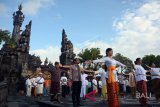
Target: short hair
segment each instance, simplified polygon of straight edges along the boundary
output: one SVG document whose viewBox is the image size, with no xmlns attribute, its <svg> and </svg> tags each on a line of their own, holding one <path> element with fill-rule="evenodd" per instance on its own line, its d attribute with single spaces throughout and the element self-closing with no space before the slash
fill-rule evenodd
<svg viewBox="0 0 160 107">
<path fill-rule="evenodd" d="M 111 51 L 112 51 L 112 48 L 107 48 L 106 50 L 106 54 Z"/>
<path fill-rule="evenodd" d="M 135 64 L 137 64 L 137 62 L 138 62 L 142 59 L 140 58 L 136 58 Z"/>
<path fill-rule="evenodd" d="M 74 58 L 73 61 L 73 63 L 77 63 L 76 62 L 78 58 Z"/>
<path fill-rule="evenodd" d="M 55 65 L 58 65 L 59 63 L 60 62 L 55 62 Z"/>
</svg>

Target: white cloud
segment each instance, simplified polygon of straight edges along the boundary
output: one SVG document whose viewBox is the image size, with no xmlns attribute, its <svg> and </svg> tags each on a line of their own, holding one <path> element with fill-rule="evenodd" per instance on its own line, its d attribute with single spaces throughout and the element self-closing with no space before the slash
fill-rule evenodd
<svg viewBox="0 0 160 107">
<path fill-rule="evenodd" d="M 159 42 L 160 40 L 160 12 L 159 14 L 160 6 L 160 2 L 156 0 L 157 1 L 147 2 L 141 5 L 138 9 L 130 11 L 127 11 L 126 14 L 123 15 L 122 18 L 115 23 L 114 22 L 114 26 L 117 30 L 118 28 L 118 35 L 119 35 L 112 44 L 115 50 L 133 59 L 139 56 L 141 57 L 142 56 L 146 54 L 159 54 L 160 52 Z"/>
<path fill-rule="evenodd" d="M 28 0 L 22 4 L 23 6 L 23 12 L 27 15 L 35 15 L 42 9 L 47 7 L 54 6 L 55 5 L 54 1 L 56 0 Z"/>
<path fill-rule="evenodd" d="M 55 47 L 49 46 L 48 48 L 44 49 L 31 50 L 30 53 L 30 54 L 34 54 L 40 56 L 40 57 L 43 62 L 46 58 L 46 56 L 49 60 L 50 61 L 52 62 L 59 61 L 59 57 L 61 53 L 60 52 L 60 47 L 56 46 Z"/>
<path fill-rule="evenodd" d="M 114 49 L 114 53 L 120 53 L 132 59 L 133 61 L 137 57 L 141 57 L 147 54 L 153 54 L 157 55 L 160 54 L 160 11 L 159 13 L 160 7 L 160 2 L 158 1 L 154 1 L 150 2 L 147 2 L 143 4 L 138 8 L 135 10 L 131 10 L 127 11 L 122 17 L 113 24 L 113 27 L 117 30 L 117 34 L 118 36 L 111 42 L 113 43 L 106 43 L 102 41 L 100 41 L 90 40 L 83 43 L 74 45 L 74 47 L 75 53 L 79 53 L 82 49 L 95 47 L 96 48 L 100 48 L 101 52 L 101 54 L 105 55 L 105 49 L 109 47 L 113 48 Z M 50 48 L 31 51 L 31 53 L 35 53 L 41 56 L 43 60 L 47 57 L 53 61 L 57 60 L 59 59 L 60 51 L 60 47 L 48 47 Z"/>
<path fill-rule="evenodd" d="M 8 11 L 8 9 L 6 5 L 1 3 L 0 4 L 0 14 L 3 15 Z"/>
</svg>

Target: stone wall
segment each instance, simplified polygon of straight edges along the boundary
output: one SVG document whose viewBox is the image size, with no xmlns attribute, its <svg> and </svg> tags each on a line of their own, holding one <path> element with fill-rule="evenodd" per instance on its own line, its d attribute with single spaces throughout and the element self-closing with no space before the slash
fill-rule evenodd
<svg viewBox="0 0 160 107">
<path fill-rule="evenodd" d="M 0 82 L 0 107 L 7 107 L 7 100 L 8 92 L 7 83 L 5 82 Z"/>
</svg>

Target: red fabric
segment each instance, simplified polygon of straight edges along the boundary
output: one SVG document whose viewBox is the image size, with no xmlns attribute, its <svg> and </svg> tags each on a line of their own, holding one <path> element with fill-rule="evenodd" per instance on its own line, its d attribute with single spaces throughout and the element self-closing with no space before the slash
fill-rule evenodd
<svg viewBox="0 0 160 107">
<path fill-rule="evenodd" d="M 159 100 L 160 98 L 160 79 L 158 78 L 152 80 L 153 87 L 153 91 L 157 100 Z"/>
<path fill-rule="evenodd" d="M 108 94 L 107 92 L 108 96 L 108 107 L 119 107 L 119 100 L 118 95 L 119 87 L 118 82 L 113 82 L 115 83 L 107 83 L 107 90 Z"/>
<path fill-rule="evenodd" d="M 51 86 L 50 93 L 53 94 L 58 94 L 60 91 L 60 82 L 51 82 Z"/>
<path fill-rule="evenodd" d="M 147 86 L 146 81 L 142 80 L 140 81 L 138 81 L 137 84 L 137 89 L 140 94 L 139 103 L 140 101 L 141 105 L 147 105 L 147 95 L 146 97 L 147 93 Z M 146 96 L 144 97 L 143 97 L 144 94 Z M 143 95 L 142 95 L 142 94 L 143 94 Z"/>
<path fill-rule="evenodd" d="M 93 91 L 85 95 L 85 98 L 87 98 L 91 100 L 92 101 L 96 101 L 96 99 L 95 98 L 90 96 L 90 95 L 94 95 L 95 97 L 96 91 L 97 90 L 93 90 Z"/>
</svg>

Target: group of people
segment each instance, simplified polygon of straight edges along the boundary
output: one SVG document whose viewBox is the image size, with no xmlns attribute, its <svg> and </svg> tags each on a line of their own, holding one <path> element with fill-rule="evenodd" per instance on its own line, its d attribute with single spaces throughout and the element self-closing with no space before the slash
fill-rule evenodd
<svg viewBox="0 0 160 107">
<path fill-rule="evenodd" d="M 146 107 L 147 105 L 147 85 L 146 72 L 150 72 L 151 74 L 153 85 L 153 89 L 155 96 L 158 101 L 160 101 L 160 68 L 155 68 L 155 65 L 153 64 L 149 66 L 147 64 L 146 66 L 149 70 L 145 70 L 142 66 L 142 62 L 140 58 L 137 58 L 134 65 L 132 70 L 127 74 L 118 74 L 116 68 L 120 66 L 121 67 L 127 70 L 127 66 L 116 60 L 112 58 L 113 54 L 113 50 L 111 48 L 107 48 L 109 49 L 106 49 L 106 56 L 101 58 L 102 59 L 94 60 L 91 62 L 95 64 L 100 62 L 102 66 L 97 71 L 87 70 L 80 66 L 80 60 L 77 58 L 74 59 L 72 65 L 62 65 L 58 62 L 55 62 L 55 65 L 50 65 L 47 71 L 51 72 L 51 80 L 50 91 L 51 101 L 57 101 L 61 103 L 60 96 L 60 91 L 62 88 L 62 97 L 66 97 L 68 91 L 66 90 L 71 89 L 73 106 L 75 107 L 83 105 L 80 102 L 80 98 L 81 96 L 84 100 L 85 98 L 86 93 L 88 93 L 94 91 L 98 92 L 98 88 L 100 88 L 103 101 L 106 101 L 109 107 L 118 107 L 120 106 L 119 101 L 119 97 L 120 93 L 118 92 L 126 92 L 128 86 L 130 88 L 132 97 L 136 97 L 136 91 L 140 92 L 139 93 L 139 101 L 142 106 Z M 44 85 L 44 80 L 40 73 L 39 76 L 29 82 L 28 78 L 26 81 L 26 86 L 31 86 L 31 88 L 26 89 L 30 91 L 31 89 L 36 86 L 36 89 L 37 95 L 41 96 L 43 92 L 42 88 Z M 95 76 L 94 77 L 91 81 L 91 79 L 87 79 L 88 75 L 84 72 L 88 72 L 94 74 L 92 75 L 100 75 L 101 78 L 100 81 L 97 81 Z M 67 78 L 66 74 L 67 74 L 66 69 L 69 71 L 70 78 Z M 30 93 L 27 93 L 27 96 L 30 96 Z M 62 72 L 65 72 L 61 77 Z M 68 80 L 70 81 L 68 84 Z M 66 86 L 70 86 L 69 88 Z"/>
<path fill-rule="evenodd" d="M 28 75 L 25 83 L 26 87 L 26 96 L 31 97 L 29 96 L 39 97 L 44 96 L 48 96 L 49 94 L 49 86 L 50 82 L 49 78 L 44 78 L 42 73 L 39 68 L 37 70 L 40 72 L 36 75 L 32 76 L 33 75 Z"/>
<path fill-rule="evenodd" d="M 138 99 L 139 97 L 139 101 L 141 105 L 142 106 L 146 107 L 148 106 L 147 101 L 148 97 L 147 92 L 147 77 L 146 73 L 149 72 L 151 73 L 152 80 L 153 86 L 153 91 L 158 102 L 159 100 L 160 102 L 160 68 L 156 68 L 154 64 L 149 65 L 151 66 L 146 65 L 146 66 L 148 69 L 149 70 L 145 70 L 142 65 L 142 61 L 141 58 L 137 58 L 133 67 L 133 68 L 128 75 L 129 76 L 128 81 L 129 79 L 128 84 L 130 84 L 132 96 L 135 96 L 136 89 L 137 90 L 139 94 Z M 94 61 L 94 63 L 100 62 L 105 64 L 107 73 L 106 82 L 107 80 L 107 85 L 108 106 L 111 107 L 119 107 L 119 82 L 118 77 L 116 69 L 117 66 L 121 66 L 122 67 L 127 68 L 127 66 L 119 62 L 112 58 L 113 54 L 113 50 L 111 48 L 107 48 L 109 49 L 106 49 L 106 57 L 104 57 L 100 59 Z M 124 88 L 125 83 L 121 83 L 124 85 L 122 85 Z"/>
</svg>

